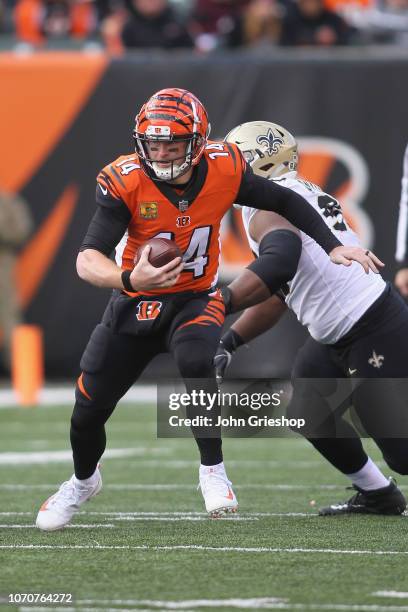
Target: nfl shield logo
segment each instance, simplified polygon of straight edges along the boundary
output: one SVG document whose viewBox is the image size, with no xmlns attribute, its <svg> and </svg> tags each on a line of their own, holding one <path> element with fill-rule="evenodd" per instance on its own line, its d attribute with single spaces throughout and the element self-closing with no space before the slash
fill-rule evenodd
<svg viewBox="0 0 408 612">
<path fill-rule="evenodd" d="M 186 212 L 188 208 L 189 204 L 189 201 L 187 200 L 180 200 L 178 204 L 178 205 L 180 212 Z"/>
</svg>

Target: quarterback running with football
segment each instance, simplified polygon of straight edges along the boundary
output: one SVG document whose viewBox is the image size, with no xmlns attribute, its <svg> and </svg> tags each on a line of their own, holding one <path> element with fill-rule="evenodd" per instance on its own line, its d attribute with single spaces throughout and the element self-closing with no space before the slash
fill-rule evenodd
<svg viewBox="0 0 408 612">
<path fill-rule="evenodd" d="M 408 407 L 406 379 L 408 375 L 408 309 L 396 291 L 376 273 L 364 274 L 359 266 L 352 264 L 350 271 L 333 265 L 316 242 L 275 213 L 242 207 L 242 218 L 250 246 L 257 258 L 225 291 L 232 312 L 256 303 L 247 288 L 258 286 L 258 296 L 262 295 L 262 284 L 265 301 L 247 309 L 223 336 L 215 360 L 217 376 L 220 381 L 235 349 L 273 326 L 289 307 L 311 335 L 298 353 L 292 370 L 293 394 L 286 416 L 305 419 L 306 427 L 299 431 L 336 468 L 349 477 L 356 492 L 347 502 L 328 506 L 319 510 L 322 515 L 353 513 L 402 514 L 406 505 L 404 497 L 393 481 L 388 480 L 365 452 L 357 432 L 343 416 L 351 397 L 354 407 L 368 435 L 374 439 L 390 468 L 401 474 L 408 474 Z M 235 128 L 225 137 L 228 143 L 237 143 L 255 173 L 302 195 L 316 210 L 320 210 L 325 221 L 345 244 L 358 245 L 358 239 L 345 220 L 339 202 L 319 187 L 297 176 L 297 142 L 283 126 L 262 121 L 246 123 Z M 277 254 L 271 246 L 273 240 L 278 245 L 277 235 L 283 241 L 286 234 L 291 236 L 293 253 L 298 248 L 298 259 L 287 256 L 285 276 L 291 281 L 282 284 L 281 271 L 275 268 Z M 337 379 L 349 377 L 351 382 L 343 384 L 342 403 L 331 408 L 328 398 L 338 389 Z"/>
<path fill-rule="evenodd" d="M 221 219 L 234 202 L 249 203 L 262 209 L 277 211 L 316 240 L 335 263 L 350 266 L 353 259 L 359 261 L 367 273 L 382 264 L 376 257 L 360 248 L 343 246 L 314 209 L 298 194 L 253 174 L 236 145 L 208 140 L 210 128 L 206 110 L 200 101 L 187 90 L 169 88 L 157 92 L 143 106 L 137 115 L 134 129 L 135 153 L 121 156 L 101 170 L 98 176 L 96 193 L 97 209 L 82 244 L 77 260 L 79 277 L 96 286 L 113 289 L 113 294 L 102 319 L 93 332 L 81 360 L 70 433 L 75 473 L 40 509 L 36 525 L 43 530 L 50 531 L 63 528 L 82 504 L 100 491 L 102 484 L 98 463 L 106 447 L 105 424 L 120 399 L 157 354 L 167 352 L 172 354 L 189 391 L 193 390 L 192 381 L 201 379 L 216 391 L 213 360 L 221 334 L 225 311 L 223 299 L 215 292 L 219 258 L 219 234 Z M 237 510 L 237 502 L 224 468 L 220 437 L 195 435 L 201 458 L 199 480 L 207 511 L 212 517 Z M 138 248 L 150 239 L 158 236 L 174 240 L 184 254 L 158 269 L 149 264 L 149 247 L 145 248 L 136 266 L 135 257 Z M 115 263 L 108 258 L 116 248 Z"/>
</svg>

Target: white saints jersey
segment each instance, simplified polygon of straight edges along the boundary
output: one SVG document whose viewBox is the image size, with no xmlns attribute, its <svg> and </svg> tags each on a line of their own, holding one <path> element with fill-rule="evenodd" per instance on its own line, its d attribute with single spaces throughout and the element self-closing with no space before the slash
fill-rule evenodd
<svg viewBox="0 0 408 612">
<path fill-rule="evenodd" d="M 302 250 L 296 274 L 289 283 L 289 292 L 286 298 L 286 304 L 296 315 L 301 324 L 306 326 L 311 336 L 320 343 L 333 344 L 346 334 L 384 290 L 385 283 L 381 276 L 370 271 L 368 276 L 359 263 L 354 262 L 348 267 L 332 263 L 326 253 L 314 240 L 301 231 Z M 314 184 L 298 179 L 296 172 L 289 172 L 278 178 L 272 179 L 281 185 L 295 191 L 308 201 L 323 217 L 327 224 L 343 244 L 349 246 L 360 246 L 357 236 L 347 225 L 342 214 L 340 204 Z M 249 222 L 258 211 L 249 207 L 242 207 L 243 222 L 251 249 L 258 255 L 259 245 L 249 236 Z"/>
</svg>

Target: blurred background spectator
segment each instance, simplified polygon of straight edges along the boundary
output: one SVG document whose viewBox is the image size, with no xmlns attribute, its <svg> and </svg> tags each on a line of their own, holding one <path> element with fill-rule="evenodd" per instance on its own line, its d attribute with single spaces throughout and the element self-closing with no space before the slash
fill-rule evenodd
<svg viewBox="0 0 408 612">
<path fill-rule="evenodd" d="M 237 47 L 243 44 L 243 38 L 241 18 L 243 9 L 249 5 L 251 0 L 195 0 L 195 4 L 191 16 L 191 22 L 196 44 L 197 50 L 205 53 L 220 48 L 232 48 Z"/>
<path fill-rule="evenodd" d="M 242 38 L 245 46 L 252 47 L 262 47 L 273 44 L 277 44 L 279 42 L 281 30 L 281 21 L 285 11 L 285 7 L 277 0 L 251 0 L 250 4 L 246 7 L 241 18 L 242 24 Z"/>
<path fill-rule="evenodd" d="M 263 48 L 274 45 L 293 46 L 333 46 L 355 44 L 384 44 L 408 46 L 408 0 L 0 0 L 0 49 L 15 44 L 15 37 L 21 48 L 91 48 L 95 45 L 112 53 L 123 53 L 130 49 L 194 49 L 199 53 L 242 48 Z"/>
<path fill-rule="evenodd" d="M 97 12 L 95 3 L 91 0 L 17 0 L 14 15 L 16 32 L 18 39 L 23 42 L 38 46 L 43 44 L 48 38 L 65 38 L 69 37 L 83 39 L 92 34 L 97 29 Z"/>
<path fill-rule="evenodd" d="M 117 6 L 105 20 L 102 25 L 102 35 L 107 48 L 114 53 L 120 52 L 124 49 L 145 49 L 149 48 L 166 49 L 190 48 L 194 46 L 194 41 L 184 22 L 171 6 L 168 0 L 124 0 L 123 7 Z"/>
<path fill-rule="evenodd" d="M 9 33 L 14 31 L 14 25 L 12 16 L 15 3 L 15 0 L 0 0 L 0 34 L 5 33 Z"/>
<path fill-rule="evenodd" d="M 363 41 L 368 44 L 389 44 L 403 46 L 408 46 L 408 0 L 378 0 L 369 2 L 366 6 L 356 4 L 341 5 L 337 8 L 341 13 L 349 22 L 360 30 L 363 36 Z"/>
<path fill-rule="evenodd" d="M 298 0 L 287 5 L 287 10 L 282 22 L 282 29 L 280 41 L 281 45 L 300 46 L 326 46 L 345 45 L 351 43 L 356 32 L 345 20 L 332 10 L 326 8 L 324 4 L 324 0 Z"/>
<path fill-rule="evenodd" d="M 125 0 L 125 5 L 129 12 L 129 16 L 124 25 L 122 32 L 122 39 L 126 48 L 160 48 L 164 49 L 192 47 L 194 43 L 184 24 L 179 19 L 167 0 Z"/>
</svg>

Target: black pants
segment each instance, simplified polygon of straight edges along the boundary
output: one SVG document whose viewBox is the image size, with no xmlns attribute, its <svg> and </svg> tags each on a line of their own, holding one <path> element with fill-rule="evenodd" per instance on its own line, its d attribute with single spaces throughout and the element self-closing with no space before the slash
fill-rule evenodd
<svg viewBox="0 0 408 612">
<path fill-rule="evenodd" d="M 301 432 L 327 460 L 346 475 L 355 472 L 364 466 L 368 458 L 362 446 L 359 433 L 373 438 L 380 449 L 386 462 L 392 470 L 402 474 L 408 474 L 408 308 L 395 291 L 389 285 L 385 291 L 347 335 L 334 345 L 322 345 L 310 338 L 298 353 L 292 372 L 294 392 L 288 411 L 291 417 L 303 417 L 306 421 L 306 428 Z M 352 404 L 355 423 L 344 417 L 344 413 Z"/>
<path fill-rule="evenodd" d="M 71 442 L 76 476 L 81 479 L 87 478 L 93 473 L 106 445 L 105 424 L 120 399 L 137 379 L 150 361 L 160 353 L 169 352 L 173 355 L 181 375 L 190 386 L 192 379 L 204 379 L 214 393 L 217 389 L 213 369 L 213 358 L 219 343 L 224 317 L 224 306 L 222 300 L 203 294 L 183 294 L 133 299 L 115 291 L 101 322 L 93 332 L 81 360 L 82 373 L 78 379 L 76 390 L 76 401 L 71 421 Z M 211 465 L 222 461 L 221 438 L 196 438 L 203 464 Z"/>
</svg>

